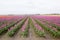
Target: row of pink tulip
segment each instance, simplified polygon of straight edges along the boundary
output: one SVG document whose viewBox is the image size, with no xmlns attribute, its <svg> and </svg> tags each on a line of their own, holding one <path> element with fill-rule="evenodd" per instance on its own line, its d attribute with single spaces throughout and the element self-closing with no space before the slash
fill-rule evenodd
<svg viewBox="0 0 60 40">
<path fill-rule="evenodd" d="M 40 22 L 53 30 L 58 31 L 55 27 L 53 27 L 50 25 L 49 25 L 42 21 L 40 21 Z"/>
<path fill-rule="evenodd" d="M 56 28 L 51 26 L 51 25 L 46 24 L 46 22 L 43 22 L 46 20 L 37 19 L 41 21 L 40 22 L 53 30 L 57 31 L 57 29 Z M 37 18 L 33 16 L 34 20 L 35 19 Z M 50 24 L 49 21 L 48 23 Z"/>
<path fill-rule="evenodd" d="M 36 16 L 32 16 L 32 17 L 37 19 L 41 21 L 42 19 L 43 22 L 47 21 L 49 23 L 47 24 L 52 24 L 52 27 L 54 23 L 55 29 L 56 27 L 59 31 L 60 30 L 59 25 L 60 27 L 59 21 L 60 17 L 56 16 L 47 16 L 45 15 L 41 16 L 43 15 L 39 16 L 41 15 L 38 16 L 34 15 Z"/>
<path fill-rule="evenodd" d="M 38 30 L 43 31 L 44 31 L 42 27 L 40 26 L 32 19 L 32 21 L 34 25 Z"/>
<path fill-rule="evenodd" d="M 13 23 L 15 23 L 25 17 L 23 16 L 21 17 L 20 15 L 18 18 L 18 15 L 15 19 L 15 16 L 13 20 L 12 21 L 12 17 L 10 18 L 11 19 L 7 18 L 8 20 L 0 25 L 0 29 L 9 25 Z"/>
<path fill-rule="evenodd" d="M 36 22 L 34 18 L 31 17 L 32 24 L 31 22 L 32 28 L 33 28 L 35 33 L 39 36 L 41 37 L 45 37 L 45 33 L 43 28 Z"/>
<path fill-rule="evenodd" d="M 26 28 L 28 23 L 28 19 L 27 19 L 21 29 L 21 31 L 25 31 L 25 27 Z"/>
<path fill-rule="evenodd" d="M 60 17 L 56 16 L 52 16 L 40 15 L 35 15 L 34 17 L 38 19 L 44 19 L 51 22 L 59 23 L 60 19 Z"/>
<path fill-rule="evenodd" d="M 25 17 L 21 17 L 20 19 L 20 16 L 18 20 L 18 17 L 15 21 L 14 19 L 14 23 L 16 23 L 17 21 L 21 22 L 19 20 L 21 20 Z M 13 26 L 7 30 L 9 30 L 9 31 L 15 28 L 16 26 L 15 25 Z M 10 24 L 10 23 L 9 22 L 9 24 Z"/>
</svg>

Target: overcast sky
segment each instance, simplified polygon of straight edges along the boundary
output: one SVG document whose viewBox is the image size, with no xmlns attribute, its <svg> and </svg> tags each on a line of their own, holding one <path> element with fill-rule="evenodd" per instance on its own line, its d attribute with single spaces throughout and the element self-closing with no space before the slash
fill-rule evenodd
<svg viewBox="0 0 60 40">
<path fill-rule="evenodd" d="M 35 14 L 39 14 L 40 12 L 40 14 L 49 13 L 47 14 L 52 13 L 60 13 L 60 0 L 0 0 L 0 15 L 7 14 L 33 14 L 31 13 Z"/>
</svg>

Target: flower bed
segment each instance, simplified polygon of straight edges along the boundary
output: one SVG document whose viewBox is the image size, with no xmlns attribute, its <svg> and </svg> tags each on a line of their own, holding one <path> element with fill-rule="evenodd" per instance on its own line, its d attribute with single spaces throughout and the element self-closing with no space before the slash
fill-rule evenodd
<svg viewBox="0 0 60 40">
<path fill-rule="evenodd" d="M 40 26 L 32 19 L 31 21 L 33 22 L 31 24 L 36 34 L 41 37 L 45 37 L 45 34 L 43 28 Z"/>
<path fill-rule="evenodd" d="M 9 25 L 6 26 L 1 29 L 0 30 L 0 35 L 6 31 L 9 31 L 7 30 L 19 22 L 17 21 L 18 22 L 14 22 Z M 21 18 L 21 20 L 22 20 L 22 19 Z"/>
<path fill-rule="evenodd" d="M 14 35 L 22 26 L 26 20 L 27 19 L 23 19 L 20 23 L 21 24 L 17 25 L 18 26 L 8 32 L 8 34 L 10 37 L 14 36 Z"/>
<path fill-rule="evenodd" d="M 21 36 L 26 37 L 28 36 L 29 30 L 29 20 L 28 18 L 22 27 L 21 30 Z"/>
<path fill-rule="evenodd" d="M 48 27 L 39 21 L 38 20 L 34 20 L 47 31 L 53 35 L 51 36 L 58 37 L 60 36 L 60 34 L 58 33 L 60 33 L 60 32 L 59 32 L 56 31 Z"/>
</svg>

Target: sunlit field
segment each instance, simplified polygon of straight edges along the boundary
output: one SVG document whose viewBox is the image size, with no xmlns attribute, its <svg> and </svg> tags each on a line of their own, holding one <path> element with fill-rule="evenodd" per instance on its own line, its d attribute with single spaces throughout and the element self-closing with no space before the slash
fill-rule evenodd
<svg viewBox="0 0 60 40">
<path fill-rule="evenodd" d="M 60 40 L 60 15 L 8 15 L 10 16 L 6 15 L 2 15 L 4 16 L 0 16 L 0 40 Z"/>
</svg>

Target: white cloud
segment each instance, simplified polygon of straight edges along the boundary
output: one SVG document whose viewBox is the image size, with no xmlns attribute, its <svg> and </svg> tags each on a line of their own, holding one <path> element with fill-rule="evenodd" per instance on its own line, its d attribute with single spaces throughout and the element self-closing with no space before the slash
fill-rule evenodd
<svg viewBox="0 0 60 40">
<path fill-rule="evenodd" d="M 3 14 L 23 14 L 21 13 L 26 14 L 31 14 L 29 13 L 33 14 L 32 13 L 34 14 L 41 13 L 45 14 L 43 13 L 60 13 L 60 0 L 0 0 L 0 13 Z"/>
</svg>

